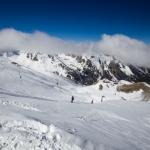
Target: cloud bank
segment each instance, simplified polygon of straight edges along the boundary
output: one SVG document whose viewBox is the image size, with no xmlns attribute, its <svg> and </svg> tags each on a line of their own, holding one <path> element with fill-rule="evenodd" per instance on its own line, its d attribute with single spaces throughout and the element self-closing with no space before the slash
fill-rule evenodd
<svg viewBox="0 0 150 150">
<path fill-rule="evenodd" d="M 42 32 L 36 31 L 32 33 L 27 33 L 15 30 L 16 29 L 9 29 L 11 28 L 7 29 L 0 30 L 0 50 L 6 50 L 4 49 L 10 50 L 14 49 L 18 50 L 31 51 L 35 51 L 43 53 L 48 53 L 52 54 L 57 53 L 69 53 L 82 54 L 93 55 L 97 55 L 101 53 L 105 53 L 109 55 L 112 55 L 125 62 L 135 64 L 141 66 L 145 66 L 150 67 L 150 46 L 145 44 L 144 42 L 119 34 L 113 35 L 108 35 L 104 34 L 100 40 L 96 42 L 79 42 L 63 40 L 59 38 L 51 36 L 47 34 Z"/>
<path fill-rule="evenodd" d="M 95 46 L 94 51 L 98 53 L 100 51 L 110 55 L 116 56 L 119 59 L 127 63 L 130 63 L 141 66 L 145 66 L 150 67 L 150 46 L 145 44 L 144 42 L 134 39 L 128 37 L 123 35 L 117 34 L 112 36 L 104 34 L 101 40 L 95 44 Z"/>
<path fill-rule="evenodd" d="M 90 46 L 90 43 L 67 41 L 61 39 L 56 37 L 51 36 L 45 33 L 38 31 L 36 31 L 32 33 L 27 33 L 15 30 L 16 29 L 2 29 L 4 30 L 0 30 L 0 48 L 1 50 L 6 49 L 10 50 L 14 49 L 28 51 L 35 51 L 43 53 L 67 53 L 72 52 L 79 53 L 84 51 L 82 50 L 89 50 Z"/>
</svg>

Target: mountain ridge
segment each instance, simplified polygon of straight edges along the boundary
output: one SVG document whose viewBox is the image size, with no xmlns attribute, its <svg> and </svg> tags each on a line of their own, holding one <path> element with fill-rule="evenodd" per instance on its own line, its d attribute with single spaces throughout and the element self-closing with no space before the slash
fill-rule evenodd
<svg viewBox="0 0 150 150">
<path fill-rule="evenodd" d="M 101 54 L 98 56 L 82 56 L 71 54 L 62 54 L 54 55 L 38 53 L 27 52 L 17 51 L 4 51 L 0 53 L 1 57 L 8 57 L 8 58 L 11 62 L 11 63 L 25 66 L 45 74 L 48 75 L 52 73 L 62 76 L 71 80 L 78 84 L 87 85 L 91 85 L 96 83 L 100 80 L 105 79 L 110 80 L 108 81 L 118 82 L 121 80 L 123 80 L 131 82 L 145 82 L 149 84 L 150 84 L 150 68 L 136 66 L 132 64 L 128 64 L 121 62 L 123 61 L 117 60 L 114 56 L 110 56 L 105 54 Z"/>
</svg>

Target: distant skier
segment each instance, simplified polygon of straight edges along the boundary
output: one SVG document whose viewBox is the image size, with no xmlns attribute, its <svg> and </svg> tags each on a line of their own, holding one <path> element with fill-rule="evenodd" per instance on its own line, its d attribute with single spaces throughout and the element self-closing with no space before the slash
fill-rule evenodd
<svg viewBox="0 0 150 150">
<path fill-rule="evenodd" d="M 19 76 L 20 76 L 20 79 L 22 79 L 21 73 Z"/>
<path fill-rule="evenodd" d="M 22 79 L 21 70 L 20 65 L 17 64 L 19 76 L 20 79 Z"/>
<path fill-rule="evenodd" d="M 19 69 L 19 76 L 21 80 L 22 78 L 21 73 Z"/>
<path fill-rule="evenodd" d="M 102 96 L 101 98 L 101 102 L 103 102 L 103 98 L 106 96 Z"/>
<path fill-rule="evenodd" d="M 91 103 L 92 104 L 95 102 L 92 100 Z"/>
<path fill-rule="evenodd" d="M 72 96 L 71 99 L 71 103 L 75 102 L 74 101 L 74 96 Z"/>
</svg>

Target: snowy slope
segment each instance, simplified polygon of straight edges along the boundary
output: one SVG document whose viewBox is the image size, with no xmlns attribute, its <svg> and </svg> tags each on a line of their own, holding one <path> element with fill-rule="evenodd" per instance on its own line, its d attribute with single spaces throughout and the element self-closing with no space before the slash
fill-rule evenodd
<svg viewBox="0 0 150 150">
<path fill-rule="evenodd" d="M 40 61 L 33 61 L 24 57 L 24 53 L 20 55 L 7 55 L 0 57 L 0 139 L 0 149 L 9 150 L 17 149 L 22 150 L 41 149 L 56 150 L 117 150 L 115 149 L 124 150 L 150 149 L 150 103 L 142 101 L 142 91 L 126 94 L 122 92 L 117 92 L 116 87 L 123 84 L 132 84 L 126 81 L 121 81 L 117 84 L 114 82 L 106 79 L 100 80 L 94 84 L 89 86 L 74 83 L 73 81 L 66 77 L 66 70 L 59 66 L 60 60 L 73 69 L 76 67 L 82 69 L 85 63 L 78 63 L 76 60 L 69 56 L 59 55 L 59 58 L 55 58 L 55 61 L 50 61 L 54 57 L 42 54 Z M 72 94 L 75 98 L 75 103 L 70 103 Z M 93 63 L 97 64 L 96 58 L 93 58 Z M 55 71 L 59 71 L 60 75 L 53 73 Z M 99 91 L 99 85 L 104 87 Z M 93 99 L 94 104 L 90 104 Z"/>
<path fill-rule="evenodd" d="M 38 61 L 32 62 L 29 58 L 29 60 L 25 58 L 23 60 L 23 56 L 20 56 L 16 58 L 15 59 L 18 64 L 17 65 L 12 64 L 12 61 L 14 62 L 14 58 L 10 58 L 11 60 L 5 59 L 6 58 L 1 58 L 1 70 L 3 70 L 0 75 L 1 80 L 0 83 L 7 91 L 2 91 L 5 92 L 12 92 L 12 95 L 17 93 L 19 95 L 24 95 L 27 97 L 32 97 L 33 94 L 36 97 L 42 97 L 44 99 L 50 98 L 51 100 L 55 100 L 61 101 L 61 99 L 64 101 L 68 101 L 73 94 L 76 98 L 76 102 L 82 102 L 91 103 L 92 100 L 94 100 L 94 103 L 99 103 L 102 99 L 105 100 L 122 100 L 120 99 L 129 100 L 142 100 L 143 96 L 141 91 L 139 91 L 132 93 L 127 94 L 122 92 L 118 92 L 117 89 L 118 84 L 116 84 L 115 85 L 113 81 L 105 80 L 107 79 L 99 80 L 97 83 L 90 86 L 85 86 L 78 84 L 73 83 L 72 81 L 66 78 L 61 74 L 62 76 L 61 77 L 57 75 L 54 73 L 56 70 L 60 73 L 64 73 L 65 76 L 65 70 L 61 70 L 62 68 L 58 65 L 57 61 L 51 65 L 51 61 L 46 61 L 46 66 L 45 63 L 37 62 Z M 7 79 L 8 83 L 2 83 Z M 99 89 L 100 84 L 102 86 L 102 90 Z M 72 62 L 69 61 L 68 63 L 70 66 Z M 124 83 L 121 80 L 119 84 Z M 129 84 L 131 82 L 125 82 L 125 83 Z M 55 96 L 58 95 L 56 100 Z M 46 58 L 44 56 L 44 62 Z"/>
</svg>

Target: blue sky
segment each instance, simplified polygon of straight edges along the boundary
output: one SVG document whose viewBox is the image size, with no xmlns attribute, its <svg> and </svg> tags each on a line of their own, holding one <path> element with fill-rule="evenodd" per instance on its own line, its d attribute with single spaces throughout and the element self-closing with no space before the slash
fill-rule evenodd
<svg viewBox="0 0 150 150">
<path fill-rule="evenodd" d="M 4 0 L 0 2 L 0 29 L 9 27 L 26 32 L 32 32 L 36 30 L 42 31 L 54 36 L 57 36 L 64 39 L 77 40 L 96 40 L 100 39 L 101 35 L 105 33 L 110 35 L 118 33 L 126 35 L 130 37 L 140 39 L 150 44 L 150 29 L 149 31 L 150 23 L 150 1 L 148 0 L 101 0 L 9 0 Z"/>
</svg>

